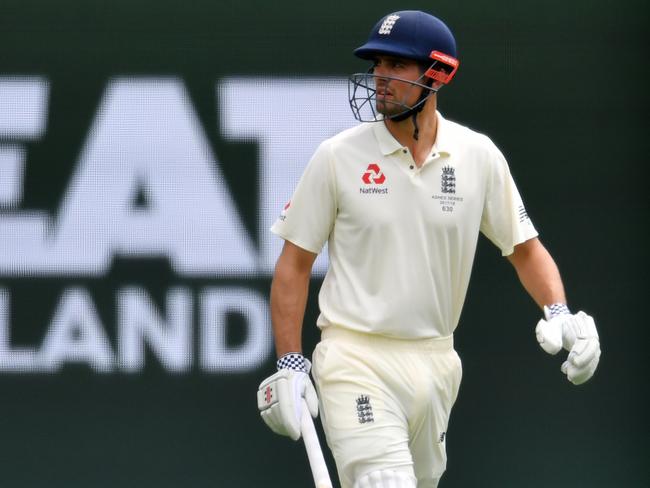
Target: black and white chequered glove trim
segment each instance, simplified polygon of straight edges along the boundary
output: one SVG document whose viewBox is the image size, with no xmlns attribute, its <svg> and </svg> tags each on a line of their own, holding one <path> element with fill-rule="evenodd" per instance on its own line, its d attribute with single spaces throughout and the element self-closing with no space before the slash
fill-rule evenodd
<svg viewBox="0 0 650 488">
<path fill-rule="evenodd" d="M 571 314 L 570 310 L 569 309 L 566 304 L 562 303 L 556 303 L 547 306 L 550 313 L 550 315 L 549 319 L 560 315 Z"/>
<path fill-rule="evenodd" d="M 309 361 L 301 354 L 296 352 L 291 352 L 284 355 L 278 359 L 276 365 L 278 370 L 286 369 L 290 369 L 306 373 L 309 373 L 310 365 Z"/>
</svg>

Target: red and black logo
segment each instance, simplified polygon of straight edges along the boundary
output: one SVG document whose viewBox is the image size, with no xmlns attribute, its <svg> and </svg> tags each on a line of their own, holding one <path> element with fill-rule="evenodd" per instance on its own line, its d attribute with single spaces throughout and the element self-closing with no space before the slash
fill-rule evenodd
<svg viewBox="0 0 650 488">
<path fill-rule="evenodd" d="M 386 181 L 386 177 L 381 171 L 380 167 L 376 163 L 372 163 L 368 165 L 367 170 L 362 177 L 362 181 L 367 185 L 375 184 L 377 185 L 381 185 Z"/>
</svg>

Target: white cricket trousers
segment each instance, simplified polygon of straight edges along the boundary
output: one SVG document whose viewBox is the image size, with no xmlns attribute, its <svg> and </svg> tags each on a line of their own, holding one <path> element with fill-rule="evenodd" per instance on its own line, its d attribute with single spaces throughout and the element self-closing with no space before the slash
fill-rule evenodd
<svg viewBox="0 0 650 488">
<path fill-rule="evenodd" d="M 461 361 L 453 347 L 453 336 L 420 340 L 402 340 L 356 332 L 331 326 L 323 330 L 322 339 L 314 351 L 312 372 L 319 395 L 321 418 L 328 443 L 336 462 L 342 488 L 353 488 L 356 481 L 367 473 L 380 470 L 402 471 L 417 478 L 417 488 L 435 488 L 446 467 L 446 432 L 451 409 L 456 399 L 462 374 Z"/>
</svg>

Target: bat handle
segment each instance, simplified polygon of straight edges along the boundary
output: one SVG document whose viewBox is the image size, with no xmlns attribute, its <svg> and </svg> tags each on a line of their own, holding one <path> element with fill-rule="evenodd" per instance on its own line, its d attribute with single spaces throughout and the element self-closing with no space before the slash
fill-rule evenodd
<svg viewBox="0 0 650 488">
<path fill-rule="evenodd" d="M 301 432 L 311 469 L 316 488 L 333 488 L 328 471 L 320 445 L 317 433 L 311 416 L 305 400 L 303 399 L 301 422 Z"/>
</svg>

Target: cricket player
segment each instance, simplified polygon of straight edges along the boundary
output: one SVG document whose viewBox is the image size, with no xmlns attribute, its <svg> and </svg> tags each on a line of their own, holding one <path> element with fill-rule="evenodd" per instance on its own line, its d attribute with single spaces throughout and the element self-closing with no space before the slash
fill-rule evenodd
<svg viewBox="0 0 650 488">
<path fill-rule="evenodd" d="M 536 326 L 536 337 L 542 348 L 552 355 L 564 348 L 569 354 L 561 369 L 571 383 L 582 384 L 594 374 L 601 352 L 594 320 L 584 312 L 570 313 L 557 265 L 537 237 L 503 155 L 489 138 L 444 118 L 437 110 L 437 92 L 452 81 L 459 66 L 455 39 L 446 25 L 436 17 L 420 11 L 400 11 L 384 16 L 373 28 L 367 41 L 353 54 L 372 63 L 368 72 L 351 75 L 349 88 L 351 108 L 361 124 L 324 141 L 313 155 L 290 201 L 271 230 L 286 241 L 274 271 L 270 301 L 279 371 L 261 383 L 257 396 L 262 418 L 274 432 L 299 439 L 302 398 L 314 418 L 320 410 L 327 442 L 334 455 L 342 488 L 436 488 L 446 466 L 445 440 L 450 411 L 457 396 L 462 373 L 461 362 L 452 344 L 467 289 L 479 231 L 498 247 L 514 267 L 523 286 L 540 307 L 543 317 Z M 301 331 L 312 264 L 327 241 L 330 263 L 319 294 L 321 340 L 312 355 L 314 387 L 309 377 L 311 365 L 302 353 Z"/>
</svg>

